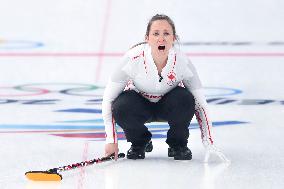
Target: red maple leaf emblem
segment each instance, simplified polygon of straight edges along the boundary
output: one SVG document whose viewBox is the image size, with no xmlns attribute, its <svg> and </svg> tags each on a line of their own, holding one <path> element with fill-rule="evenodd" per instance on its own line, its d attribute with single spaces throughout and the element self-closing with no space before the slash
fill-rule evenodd
<svg viewBox="0 0 284 189">
<path fill-rule="evenodd" d="M 172 80 L 176 77 L 172 74 L 171 74 L 167 77 L 171 80 Z"/>
</svg>

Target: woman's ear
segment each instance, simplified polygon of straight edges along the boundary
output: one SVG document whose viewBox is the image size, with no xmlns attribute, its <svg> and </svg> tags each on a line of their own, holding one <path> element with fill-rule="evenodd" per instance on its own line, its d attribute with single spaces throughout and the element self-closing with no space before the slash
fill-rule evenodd
<svg viewBox="0 0 284 189">
<path fill-rule="evenodd" d="M 148 42 L 149 38 L 146 34 L 145 37 L 145 41 Z"/>
</svg>

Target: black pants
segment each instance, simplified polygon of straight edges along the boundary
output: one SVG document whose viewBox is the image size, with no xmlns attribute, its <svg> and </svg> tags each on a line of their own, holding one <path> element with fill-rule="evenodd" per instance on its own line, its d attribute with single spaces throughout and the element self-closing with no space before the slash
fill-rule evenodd
<svg viewBox="0 0 284 189">
<path fill-rule="evenodd" d="M 172 90 L 163 96 L 161 100 L 156 103 L 151 102 L 145 98 L 135 91 L 129 90 L 122 92 L 115 100 L 112 105 L 112 112 L 115 120 L 118 124 L 123 130 L 125 134 L 127 141 L 132 143 L 133 145 L 140 146 L 144 145 L 150 140 L 152 135 L 144 124 L 150 121 L 164 120 L 168 122 L 170 128 L 167 133 L 167 138 L 166 142 L 170 147 L 179 146 L 186 146 L 188 141 L 189 133 L 188 127 L 191 121 L 194 114 L 195 101 L 193 95 L 186 89 L 181 87 L 177 87 Z"/>
</svg>

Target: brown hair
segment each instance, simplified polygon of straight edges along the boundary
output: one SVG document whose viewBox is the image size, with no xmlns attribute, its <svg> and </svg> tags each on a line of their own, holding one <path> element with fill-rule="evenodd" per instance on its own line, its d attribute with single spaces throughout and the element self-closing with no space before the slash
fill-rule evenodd
<svg viewBox="0 0 284 189">
<path fill-rule="evenodd" d="M 171 18 L 166 15 L 162 14 L 157 14 L 151 18 L 148 23 L 147 26 L 145 37 L 150 35 L 149 34 L 149 33 L 153 22 L 159 20 L 165 20 L 171 25 L 173 32 L 173 34 L 176 40 L 180 39 L 179 38 L 177 34 L 176 33 L 175 25 Z M 131 49 L 142 44 L 144 44 L 147 42 L 141 42 L 137 44 L 136 44 L 129 49 Z"/>
<path fill-rule="evenodd" d="M 173 32 L 174 37 L 177 39 L 178 39 L 178 37 L 176 33 L 175 25 L 171 18 L 166 15 L 162 14 L 156 14 L 156 15 L 152 17 L 148 23 L 145 36 L 149 36 L 149 33 L 153 22 L 159 20 L 165 20 L 171 25 Z"/>
</svg>

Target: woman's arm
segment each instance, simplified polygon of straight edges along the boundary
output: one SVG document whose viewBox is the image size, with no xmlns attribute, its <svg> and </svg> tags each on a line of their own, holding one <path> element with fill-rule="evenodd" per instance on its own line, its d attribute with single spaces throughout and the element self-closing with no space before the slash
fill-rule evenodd
<svg viewBox="0 0 284 189">
<path fill-rule="evenodd" d="M 129 60 L 126 56 L 122 59 L 122 63 L 118 65 L 118 66 L 112 74 L 106 86 L 103 97 L 102 106 L 102 116 L 104 121 L 106 136 L 106 143 L 117 143 L 117 137 L 115 125 L 115 122 L 112 115 L 112 103 L 124 89 L 126 87 L 128 80 L 129 82 L 129 77 L 124 70 Z"/>
<path fill-rule="evenodd" d="M 212 123 L 209 114 L 207 106 L 207 103 L 202 89 L 197 89 L 191 91 L 195 99 L 195 115 L 199 125 L 201 133 L 201 137 L 203 145 L 206 146 L 211 145 L 213 144 L 212 131 Z"/>
<path fill-rule="evenodd" d="M 117 138 L 116 126 L 115 121 L 112 114 L 112 107 L 111 107 L 113 102 L 124 89 L 127 84 L 129 77 L 124 70 L 128 62 L 128 58 L 124 57 L 122 64 L 119 65 L 112 74 L 106 86 L 103 97 L 102 108 L 102 116 L 104 121 L 106 137 L 105 154 L 107 156 L 114 154 L 115 156 L 115 160 L 117 160 L 118 156 L 118 150 L 119 152 Z"/>
<path fill-rule="evenodd" d="M 206 151 L 205 160 L 203 161 L 208 162 L 211 153 L 215 153 L 221 159 L 226 162 L 230 162 L 222 152 L 213 144 L 212 129 L 212 123 L 208 112 L 207 103 L 202 87 L 199 77 L 194 67 L 191 63 L 190 60 L 187 65 L 187 67 L 192 74 L 192 76 L 185 77 L 183 81 L 184 86 L 192 93 L 195 99 L 195 115 L 199 125 L 201 133 L 201 137 L 204 148 L 205 147 Z"/>
</svg>

